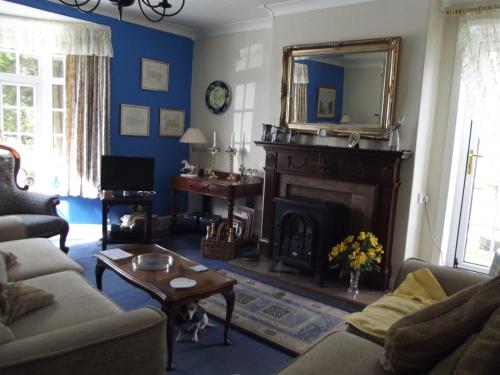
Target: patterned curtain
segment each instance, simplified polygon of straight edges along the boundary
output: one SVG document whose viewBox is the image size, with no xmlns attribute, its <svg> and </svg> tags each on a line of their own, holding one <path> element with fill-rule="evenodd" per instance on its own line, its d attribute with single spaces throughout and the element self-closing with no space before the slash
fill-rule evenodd
<svg viewBox="0 0 500 375">
<path fill-rule="evenodd" d="M 292 87 L 291 120 L 292 123 L 307 123 L 307 87 L 309 82 L 308 75 L 308 65 L 296 63 L 294 66 L 294 73 Z"/>
<path fill-rule="evenodd" d="M 66 156 L 67 160 L 66 183 L 62 190 L 66 195 L 79 196 L 90 198 L 98 197 L 100 176 L 100 159 L 102 154 L 108 153 L 109 147 L 110 86 L 110 58 L 102 56 L 85 56 L 67 55 L 66 60 Z"/>
</svg>

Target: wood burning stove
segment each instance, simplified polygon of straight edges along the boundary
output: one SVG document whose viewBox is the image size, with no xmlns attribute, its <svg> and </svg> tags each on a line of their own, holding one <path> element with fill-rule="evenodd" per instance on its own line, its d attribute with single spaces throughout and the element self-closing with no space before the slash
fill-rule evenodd
<svg viewBox="0 0 500 375">
<path fill-rule="evenodd" d="M 346 220 L 346 211 L 343 204 L 300 197 L 274 198 L 275 208 L 275 215 L 273 257 L 272 271 L 279 262 L 306 270 L 313 271 L 315 281 L 319 286 L 323 286 L 325 275 L 328 269 L 328 253 L 331 247 L 341 240 L 344 234 L 343 224 Z"/>
</svg>

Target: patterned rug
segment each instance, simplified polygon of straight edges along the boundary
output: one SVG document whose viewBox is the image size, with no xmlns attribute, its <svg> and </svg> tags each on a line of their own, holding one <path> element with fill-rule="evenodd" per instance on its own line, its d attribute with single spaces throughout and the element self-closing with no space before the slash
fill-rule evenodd
<svg viewBox="0 0 500 375">
<path fill-rule="evenodd" d="M 231 323 L 247 332 L 255 335 L 296 354 L 301 354 L 334 329 L 336 325 L 340 324 L 348 313 L 344 311 L 303 297 L 226 270 L 217 271 L 238 281 L 234 288 L 236 301 Z M 199 302 L 210 313 L 221 319 L 225 319 L 226 304 L 222 295 L 216 295 Z"/>
</svg>

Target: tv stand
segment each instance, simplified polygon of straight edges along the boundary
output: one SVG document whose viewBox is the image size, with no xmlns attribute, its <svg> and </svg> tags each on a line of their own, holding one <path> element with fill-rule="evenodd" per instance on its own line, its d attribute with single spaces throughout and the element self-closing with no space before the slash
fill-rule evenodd
<svg viewBox="0 0 500 375">
<path fill-rule="evenodd" d="M 102 205 L 102 250 L 106 250 L 108 244 L 137 243 L 151 243 L 152 235 L 152 196 L 112 196 L 110 197 L 105 197 L 101 199 Z M 108 230 L 107 225 L 108 215 L 112 206 L 143 206 L 145 214 L 143 234 L 142 238 L 133 236 L 111 236 L 111 234 Z"/>
</svg>

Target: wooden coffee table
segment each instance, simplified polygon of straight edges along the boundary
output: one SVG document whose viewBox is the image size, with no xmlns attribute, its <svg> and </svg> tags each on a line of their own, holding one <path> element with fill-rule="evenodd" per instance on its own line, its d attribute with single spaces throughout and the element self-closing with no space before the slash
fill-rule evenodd
<svg viewBox="0 0 500 375">
<path fill-rule="evenodd" d="M 149 253 L 165 253 L 173 257 L 173 263 L 168 271 L 147 271 L 135 269 L 132 263 L 132 257 L 119 260 L 113 260 L 100 253 L 96 254 L 97 261 L 95 271 L 97 288 L 102 291 L 102 277 L 105 270 L 110 269 L 127 282 L 145 291 L 161 303 L 162 309 L 167 315 L 167 330 L 166 334 L 168 355 L 167 370 L 173 370 L 173 334 L 175 322 L 181 306 L 189 302 L 202 299 L 218 293 L 222 294 L 226 301 L 226 317 L 224 327 L 224 345 L 231 345 L 228 336 L 228 332 L 235 301 L 233 287 L 237 282 L 212 270 L 203 271 L 197 273 L 189 268 L 197 263 L 159 246 L 153 244 L 135 245 L 120 245 L 120 248 L 134 255 L 139 255 Z M 178 277 L 186 277 L 197 281 L 196 286 L 186 289 L 175 289 L 170 286 L 170 281 Z"/>
</svg>

